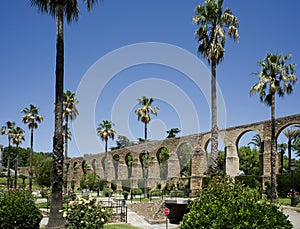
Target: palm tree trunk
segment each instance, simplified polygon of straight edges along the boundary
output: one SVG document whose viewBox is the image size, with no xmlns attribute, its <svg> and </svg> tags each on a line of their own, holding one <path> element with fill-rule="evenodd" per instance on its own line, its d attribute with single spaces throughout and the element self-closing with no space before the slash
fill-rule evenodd
<svg viewBox="0 0 300 229">
<path fill-rule="evenodd" d="M 276 203 L 277 196 L 277 192 L 276 188 L 277 184 L 276 177 L 276 148 L 275 129 L 275 96 L 276 95 L 272 94 L 271 109 L 271 201 L 274 203 Z"/>
<path fill-rule="evenodd" d="M 58 211 L 63 209 L 62 202 L 62 197 L 63 175 L 63 160 L 64 162 L 63 153 L 63 145 L 62 126 L 63 118 L 62 120 L 63 103 L 64 81 L 64 46 L 63 23 L 64 8 L 62 3 L 57 3 L 56 10 L 56 75 L 55 100 L 55 124 L 53 144 L 53 165 L 52 172 L 53 170 L 52 181 L 52 190 L 50 212 L 47 228 L 65 228 L 64 218 L 61 212 Z"/>
<path fill-rule="evenodd" d="M 33 149 L 33 140 L 34 124 L 31 128 L 31 133 L 30 148 L 30 157 L 29 172 L 29 191 L 32 192 L 32 182 L 33 176 L 32 165 Z"/>
<path fill-rule="evenodd" d="M 281 161 L 281 166 L 280 173 L 283 173 L 284 169 L 284 152 L 285 154 L 284 150 L 281 149 L 280 156 L 281 154 L 281 159 L 280 157 Z"/>
<path fill-rule="evenodd" d="M 290 171 L 291 161 L 291 154 L 292 142 L 290 141 L 292 141 L 289 137 L 288 142 L 288 171 Z"/>
<path fill-rule="evenodd" d="M 18 150 L 19 146 L 17 143 L 16 147 L 16 151 L 15 166 L 15 170 L 14 185 L 15 190 L 17 187 L 17 177 L 18 163 Z"/>
<path fill-rule="evenodd" d="M 10 177 L 11 179 L 10 170 L 10 162 L 11 146 L 11 142 L 10 144 L 11 140 L 11 138 L 8 134 L 8 143 L 9 141 L 8 150 L 7 165 L 7 173 L 8 171 L 7 176 L 7 187 L 8 191 L 10 187 Z"/>
<path fill-rule="evenodd" d="M 64 164 L 64 174 L 63 172 L 64 178 L 64 193 L 67 194 L 68 176 L 68 160 L 67 162 L 68 154 L 68 116 L 66 116 L 66 121 L 65 126 L 66 124 L 65 133 L 65 138 L 64 136 L 65 143 L 65 147 Z"/>
<path fill-rule="evenodd" d="M 212 120 L 211 139 L 211 175 L 214 176 L 217 174 L 218 164 L 217 165 L 218 149 L 218 134 L 217 115 L 216 95 L 216 59 L 212 57 L 211 72 L 211 107 L 212 117 L 211 122 Z"/>
<path fill-rule="evenodd" d="M 147 140 L 147 123 L 145 122 L 144 134 L 144 138 L 146 142 Z"/>
<path fill-rule="evenodd" d="M 107 165 L 108 161 L 107 156 L 107 151 L 108 139 L 105 139 L 105 159 L 104 163 L 105 161 L 104 166 L 104 183 L 103 190 L 105 195 L 106 195 L 107 183 Z"/>
</svg>

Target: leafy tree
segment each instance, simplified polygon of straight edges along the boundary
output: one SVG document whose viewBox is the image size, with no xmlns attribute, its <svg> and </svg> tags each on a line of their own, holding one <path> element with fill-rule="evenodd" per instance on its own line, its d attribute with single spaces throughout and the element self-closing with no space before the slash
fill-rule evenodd
<svg viewBox="0 0 300 229">
<path fill-rule="evenodd" d="M 135 112 L 138 116 L 138 120 L 144 123 L 144 140 L 147 141 L 147 126 L 149 122 L 150 124 L 151 118 L 150 113 L 154 115 L 157 115 L 157 111 L 160 109 L 156 106 L 153 107 L 151 106 L 154 100 L 152 97 L 149 98 L 145 96 L 144 96 L 140 99 L 138 99 L 138 101 L 141 106 L 141 107 L 136 109 Z"/>
<path fill-rule="evenodd" d="M 1 131 L 1 135 L 7 135 L 8 137 L 8 146 L 7 163 L 7 168 L 8 172 L 7 179 L 7 188 L 9 189 L 11 187 L 10 180 L 10 161 L 11 145 L 11 141 L 13 132 L 15 128 L 15 122 L 7 121 L 6 124 L 6 126 L 2 126 Z"/>
<path fill-rule="evenodd" d="M 259 171 L 259 153 L 258 149 L 254 148 L 252 149 L 248 146 L 243 146 L 238 149 L 238 153 L 240 164 L 240 170 L 242 170 L 243 171 L 245 175 L 258 175 Z"/>
<path fill-rule="evenodd" d="M 48 189 L 51 185 L 52 171 L 52 159 L 51 155 L 47 155 L 49 156 L 43 157 L 43 160 L 39 160 L 35 165 L 35 169 L 36 181 L 38 185 L 48 187 Z"/>
<path fill-rule="evenodd" d="M 117 139 L 118 138 L 117 142 L 116 140 L 116 144 L 117 146 L 109 148 L 112 150 L 119 149 L 134 145 L 134 142 L 131 142 L 126 136 L 118 135 Z"/>
<path fill-rule="evenodd" d="M 212 114 L 211 141 L 211 169 L 213 176 L 217 171 L 218 142 L 218 138 L 217 112 L 216 89 L 216 67 L 223 59 L 225 50 L 224 48 L 226 40 L 226 29 L 229 37 L 235 40 L 239 39 L 238 29 L 239 25 L 237 18 L 232 13 L 231 9 L 227 8 L 223 11 L 223 0 L 206 0 L 204 4 L 201 4 L 196 7 L 196 14 L 193 18 L 193 22 L 200 26 L 196 31 L 195 36 L 198 42 L 199 42 L 198 51 L 204 58 L 206 58 L 211 66 L 211 110 Z"/>
<path fill-rule="evenodd" d="M 179 147 L 179 148 L 177 152 L 178 160 L 179 158 L 180 170 L 180 174 L 182 177 L 186 177 L 190 176 L 190 163 L 192 151 L 192 147 L 189 144 L 185 143 Z"/>
<path fill-rule="evenodd" d="M 167 138 L 172 138 L 176 137 L 176 133 L 177 134 L 181 131 L 177 128 L 172 128 L 169 130 L 165 132 L 168 134 Z"/>
<path fill-rule="evenodd" d="M 128 170 L 128 178 L 130 179 L 132 175 L 132 171 L 133 161 L 134 157 L 132 153 L 131 152 L 127 154 L 125 158 L 125 160 Z"/>
<path fill-rule="evenodd" d="M 19 147 L 18 150 L 18 155 L 19 161 L 18 165 L 22 167 L 28 167 L 29 165 L 29 159 L 30 149 L 28 148 L 24 149 L 26 148 Z M 9 147 L 4 147 L 3 152 L 3 166 L 6 167 L 7 167 L 8 151 Z M 17 151 L 16 147 L 12 146 L 11 145 L 10 158 L 15 158 L 17 153 Z M 10 161 L 10 167 L 13 167 L 14 165 L 14 163 L 11 159 Z"/>
<path fill-rule="evenodd" d="M 283 173 L 284 169 L 284 157 L 285 151 L 287 147 L 287 144 L 283 143 L 279 144 L 278 143 L 278 148 L 280 156 L 280 163 L 281 165 L 279 171 L 281 173 Z"/>
<path fill-rule="evenodd" d="M 167 148 L 163 147 L 161 148 L 160 148 L 157 156 L 160 167 L 160 178 L 164 180 L 166 180 L 168 175 L 168 166 L 167 159 L 168 161 L 170 154 L 169 156 L 169 152 Z"/>
<path fill-rule="evenodd" d="M 76 118 L 79 113 L 77 107 L 78 101 L 76 97 L 75 98 L 75 93 L 70 92 L 72 91 L 67 90 L 63 95 L 63 119 L 65 120 L 65 124 L 63 126 L 63 137 L 65 149 L 64 150 L 65 152 L 64 159 L 64 193 L 67 193 L 67 185 L 68 179 L 67 181 L 68 167 L 67 163 L 68 153 L 68 140 L 71 140 L 71 137 L 67 137 L 72 135 L 71 134 L 69 128 L 69 119 L 72 121 L 76 119 Z"/>
<path fill-rule="evenodd" d="M 201 190 L 198 197 L 189 204 L 189 213 L 185 214 L 179 228 L 195 228 L 199 229 L 214 228 L 230 229 L 235 228 L 293 228 L 293 226 L 286 215 L 280 210 L 278 205 L 266 203 L 258 200 L 259 196 L 256 190 L 255 191 L 245 187 L 237 181 L 233 181 L 233 179 L 226 177 L 214 177 L 214 179 L 210 182 L 208 186 Z"/>
<path fill-rule="evenodd" d="M 56 23 L 56 58 L 55 103 L 55 123 L 53 143 L 53 171 L 51 203 L 49 220 L 48 224 L 48 228 L 56 227 L 63 227 L 64 221 L 62 214 L 59 210 L 62 209 L 62 196 L 63 174 L 63 145 L 62 128 L 63 122 L 62 118 L 63 108 L 64 79 L 64 15 L 66 18 L 68 23 L 78 20 L 79 14 L 78 0 L 68 0 L 64 1 L 60 0 L 31 0 L 31 5 L 38 8 L 41 13 L 45 13 L 55 17 Z M 83 2 L 87 5 L 87 9 L 90 11 L 92 7 L 98 0 L 86 0 Z"/>
<path fill-rule="evenodd" d="M 17 127 L 13 130 L 13 135 L 12 141 L 16 146 L 16 150 L 15 165 L 15 169 L 14 182 L 14 186 L 15 190 L 17 188 L 17 184 L 18 174 L 17 175 L 18 167 L 18 153 L 19 145 L 22 144 L 22 141 L 25 141 L 24 132 L 23 128 Z"/>
<path fill-rule="evenodd" d="M 30 161 L 29 170 L 29 190 L 32 191 L 32 179 L 33 175 L 32 166 L 33 145 L 33 143 L 34 129 L 38 128 L 38 124 L 36 123 L 39 123 L 43 121 L 43 116 L 41 115 L 39 115 L 39 109 L 35 106 L 31 104 L 30 105 L 30 106 L 23 109 L 22 112 L 24 115 L 22 119 L 22 121 L 26 124 L 28 124 L 28 126 L 31 132 L 30 137 L 30 156 L 29 163 Z"/>
<path fill-rule="evenodd" d="M 258 62 L 261 67 L 261 71 L 257 73 L 259 80 L 255 85 L 251 87 L 250 92 L 250 96 L 257 92 L 261 101 L 267 105 L 271 107 L 271 199 L 274 204 L 277 198 L 276 183 L 276 148 L 275 127 L 275 94 L 277 94 L 281 97 L 283 97 L 285 93 L 291 94 L 293 90 L 293 85 L 297 82 L 297 78 L 294 74 L 294 64 L 285 64 L 291 58 L 291 54 L 284 56 L 281 54 L 275 54 L 267 53 L 265 60 Z"/>
</svg>

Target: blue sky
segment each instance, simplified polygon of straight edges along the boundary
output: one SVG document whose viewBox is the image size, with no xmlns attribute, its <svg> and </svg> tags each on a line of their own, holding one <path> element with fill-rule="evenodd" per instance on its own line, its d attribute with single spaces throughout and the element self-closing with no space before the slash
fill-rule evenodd
<svg viewBox="0 0 300 229">
<path fill-rule="evenodd" d="M 78 90 L 80 83 L 105 57 L 109 57 L 123 47 L 146 42 L 162 43 L 182 50 L 196 56 L 208 68 L 207 62 L 197 55 L 197 43 L 194 37 L 196 26 L 191 23 L 195 7 L 204 1 L 193 0 L 187 1 L 155 0 L 151 1 L 139 0 L 106 0 L 99 2 L 90 13 L 80 4 L 80 17 L 78 23 L 65 24 L 65 88 L 74 92 Z M 0 38 L 1 84 L 1 103 L 0 126 L 10 119 L 26 130 L 27 141 L 23 143 L 23 147 L 29 146 L 29 130 L 21 121 L 21 110 L 32 103 L 39 107 L 44 120 L 36 131 L 35 137 L 34 150 L 51 152 L 54 123 L 54 115 L 53 111 L 55 74 L 55 20 L 48 15 L 43 15 L 30 5 L 30 1 L 3 1 L 0 15 L 2 34 Z M 300 5 L 298 0 L 280 1 L 263 0 L 242 1 L 224 0 L 224 6 L 229 7 L 238 18 L 240 38 L 239 44 L 227 39 L 224 61 L 217 67 L 217 80 L 224 99 L 224 106 L 226 110 L 226 127 L 250 123 L 270 119 L 270 109 L 260 102 L 257 95 L 249 97 L 249 89 L 258 79 L 250 73 L 259 71 L 258 61 L 263 60 L 267 52 L 292 54 L 292 63 L 297 63 L 296 74 L 299 78 L 300 49 L 297 41 L 300 33 L 300 16 L 298 12 Z M 154 104 L 162 108 L 149 127 L 151 140 L 165 138 L 165 131 L 178 126 L 184 134 L 192 133 L 197 129 L 201 132 L 210 130 L 210 115 L 209 106 L 204 94 L 189 77 L 171 67 L 158 64 L 139 64 L 127 68 L 117 73 L 106 83 L 101 81 L 101 70 L 97 72 L 99 83 L 92 85 L 99 93 L 93 113 L 94 119 L 90 120 L 95 129 L 102 120 L 114 118 L 115 128 L 118 134 L 123 134 L 122 128 L 128 129 L 132 140 L 143 136 L 143 125 L 137 121 L 134 110 L 137 106 L 136 98 L 146 95 L 154 97 Z M 299 113 L 299 105 L 300 92 L 299 83 L 294 86 L 294 93 L 276 101 L 276 117 Z M 100 139 L 90 147 L 78 146 L 80 134 L 76 134 L 70 144 L 69 156 L 77 156 L 87 153 L 94 153 L 103 151 Z M 167 84 L 166 95 L 173 94 L 173 98 L 168 100 L 160 99 L 163 83 Z M 131 55 L 130 48 L 128 55 L 119 57 L 130 62 Z M 4 136 L 0 136 L 0 143 L 6 145 L 8 139 Z M 84 142 L 88 145 L 90 136 L 85 136 Z M 125 99 L 132 98 L 129 92 L 137 96 L 130 101 Z M 182 120 L 185 115 L 190 112 L 190 118 Z M 113 68 L 118 63 L 108 63 Z M 147 80 L 151 83 L 147 86 L 143 86 Z M 163 53 L 157 53 L 158 59 Z M 89 95 L 90 87 L 85 91 Z M 188 65 L 186 58 L 183 63 Z M 100 90 L 100 86 L 105 86 Z"/>
</svg>

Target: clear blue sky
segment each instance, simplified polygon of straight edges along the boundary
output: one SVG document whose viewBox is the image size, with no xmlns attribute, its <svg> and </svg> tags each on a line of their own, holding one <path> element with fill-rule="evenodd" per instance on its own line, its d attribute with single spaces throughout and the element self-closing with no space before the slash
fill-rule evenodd
<svg viewBox="0 0 300 229">
<path fill-rule="evenodd" d="M 98 3 L 90 13 L 80 4 L 80 17 L 78 23 L 65 24 L 65 89 L 76 92 L 87 71 L 100 59 L 125 46 L 143 42 L 157 42 L 169 44 L 182 49 L 196 56 L 197 44 L 194 37 L 196 26 L 191 23 L 195 7 L 204 1 L 192 0 L 188 1 L 160 0 L 149 1 L 141 0 L 105 0 Z M 15 0 L 2 2 L 0 18 L 1 22 L 0 52 L 1 100 L 0 126 L 10 119 L 26 130 L 26 140 L 22 147 L 29 147 L 29 130 L 21 121 L 21 110 L 31 103 L 39 107 L 44 120 L 36 131 L 34 146 L 35 151 L 51 152 L 54 123 L 54 115 L 55 53 L 55 20 L 48 15 L 43 15 L 30 5 L 30 1 L 19 1 Z M 265 0 L 240 1 L 224 0 L 224 6 L 232 9 L 233 14 L 237 16 L 240 23 L 239 33 L 241 38 L 239 44 L 227 39 L 224 61 L 217 67 L 217 79 L 222 93 L 227 116 L 226 123 L 227 127 L 270 119 L 270 109 L 260 102 L 257 95 L 249 97 L 249 89 L 257 81 L 257 77 L 250 74 L 259 71 L 257 62 L 265 57 L 266 52 L 292 54 L 292 62 L 297 64 L 296 73 L 299 79 L 300 50 L 298 40 L 300 32 L 300 16 L 299 12 L 300 2 L 296 0 L 283 1 Z M 133 140 L 143 136 L 143 125 L 137 121 L 133 111 L 136 107 L 136 98 L 145 95 L 160 98 L 160 93 L 165 89 L 158 87 L 167 84 L 167 94 L 174 94 L 174 99 L 157 99 L 153 103 L 162 109 L 149 127 L 151 139 L 161 139 L 165 137 L 165 130 L 178 126 L 184 134 L 194 133 L 195 126 L 201 132 L 210 130 L 210 115 L 209 106 L 202 91 L 185 75 L 169 67 L 156 64 L 140 64 L 118 72 L 108 83 L 96 82 L 93 89 L 101 92 L 94 110 L 92 110 L 95 119 L 91 120 L 95 129 L 102 120 L 122 117 L 122 120 L 113 120 L 117 134 L 123 134 L 122 129 L 127 128 L 131 133 L 129 137 Z M 299 113 L 300 88 L 297 84 L 292 95 L 276 100 L 276 117 Z M 81 141 L 73 137 L 69 149 L 70 156 L 77 156 L 87 153 L 95 153 L 103 150 L 100 140 L 96 143 L 97 147 L 80 147 L 80 153 L 76 142 Z M 180 112 L 191 112 L 191 119 L 180 120 L 185 115 Z M 0 135 L 0 143 L 7 146 L 7 138 Z M 130 62 L 131 53 L 120 57 Z M 137 96 L 131 101 L 125 99 L 131 98 L 130 92 Z M 199 58 L 208 68 L 206 60 Z M 149 86 L 143 86 L 146 81 L 150 81 Z M 109 63 L 112 68 L 118 63 Z M 115 111 L 114 103 L 120 107 Z M 193 111 L 196 115 L 198 120 L 194 120 Z M 89 136 L 83 141 L 88 142 Z M 99 86 L 105 86 L 101 91 Z M 186 64 L 187 60 L 181 60 Z M 103 73 L 99 71 L 99 77 Z"/>
</svg>

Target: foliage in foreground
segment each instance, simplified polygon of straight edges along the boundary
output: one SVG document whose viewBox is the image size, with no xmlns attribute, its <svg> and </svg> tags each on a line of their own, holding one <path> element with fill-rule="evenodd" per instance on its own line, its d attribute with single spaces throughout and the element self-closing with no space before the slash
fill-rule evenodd
<svg viewBox="0 0 300 229">
<path fill-rule="evenodd" d="M 222 178 L 216 177 L 210 184 L 199 193 L 199 197 L 192 202 L 189 207 L 190 212 L 184 215 L 183 221 L 179 224 L 181 229 L 192 228 L 207 229 L 207 228 L 222 229 L 231 228 L 229 229 L 244 228 L 283 228 L 287 229 L 293 227 L 291 223 L 279 208 L 279 207 L 273 204 L 268 204 L 264 202 L 260 203 L 258 201 L 257 196 L 253 190 L 246 188 L 238 182 L 234 183 L 233 179 L 227 178 Z"/>
<path fill-rule="evenodd" d="M 0 192 L 0 228 L 13 229 L 13 228 L 32 229 L 39 228 L 40 221 L 41 221 L 43 216 L 35 204 L 33 196 L 27 191 L 21 190 L 13 190 L 6 192 Z"/>
<path fill-rule="evenodd" d="M 88 199 L 82 198 L 76 199 L 75 201 L 71 201 L 69 204 L 69 208 L 65 211 L 64 210 L 63 215 L 66 221 L 66 224 L 67 228 L 74 229 L 96 229 L 103 228 L 104 224 L 108 221 L 110 214 L 110 210 L 106 210 L 101 204 L 102 203 L 98 203 L 96 199 L 89 197 Z"/>
</svg>

